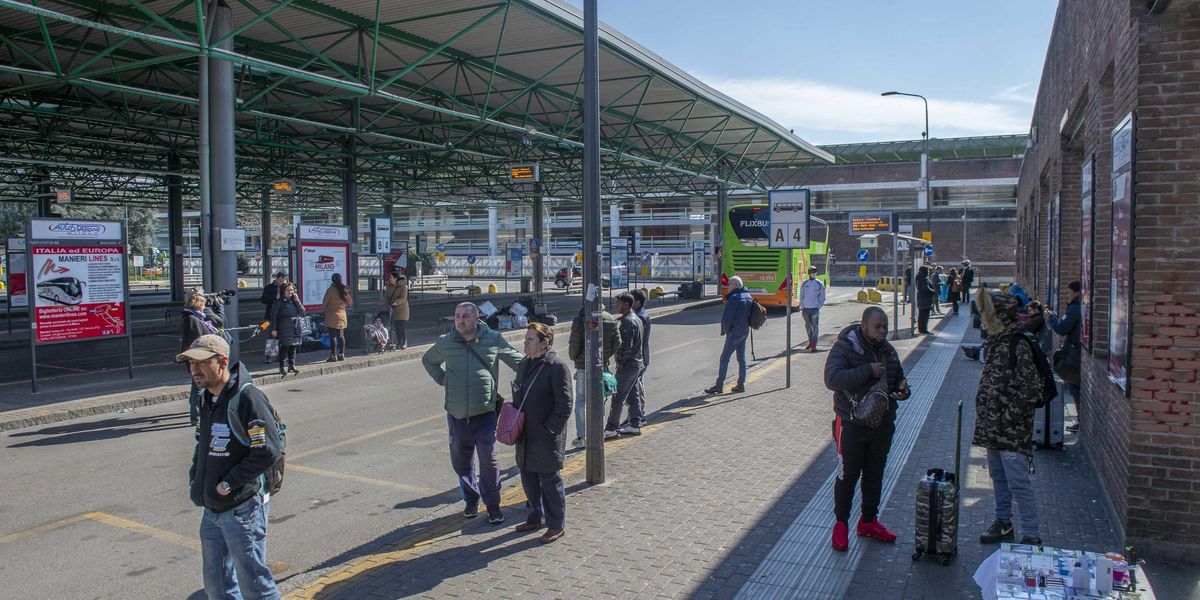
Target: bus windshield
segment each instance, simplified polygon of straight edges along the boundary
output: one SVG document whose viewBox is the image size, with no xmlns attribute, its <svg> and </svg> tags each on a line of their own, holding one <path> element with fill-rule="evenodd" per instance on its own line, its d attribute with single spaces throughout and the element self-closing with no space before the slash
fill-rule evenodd
<svg viewBox="0 0 1200 600">
<path fill-rule="evenodd" d="M 766 247 L 769 243 L 769 227 L 770 221 L 767 206 L 740 207 L 729 209 L 729 223 L 735 235 L 744 246 L 759 246 Z"/>
</svg>

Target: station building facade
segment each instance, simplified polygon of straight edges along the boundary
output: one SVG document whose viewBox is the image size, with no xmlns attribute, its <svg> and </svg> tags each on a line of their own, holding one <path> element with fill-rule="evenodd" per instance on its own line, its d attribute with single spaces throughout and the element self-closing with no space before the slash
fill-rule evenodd
<svg viewBox="0 0 1200 600">
<path fill-rule="evenodd" d="M 1102 486 L 1113 525 L 1140 554 L 1200 562 L 1200 244 L 1200 43 L 1200 3 L 1134 0 L 1061 0 L 1038 93 L 1030 137 L 1017 188 L 1019 229 L 1018 280 L 1058 312 L 1065 311 L 1068 283 L 1082 281 L 1082 406 L 1080 444 Z"/>
</svg>

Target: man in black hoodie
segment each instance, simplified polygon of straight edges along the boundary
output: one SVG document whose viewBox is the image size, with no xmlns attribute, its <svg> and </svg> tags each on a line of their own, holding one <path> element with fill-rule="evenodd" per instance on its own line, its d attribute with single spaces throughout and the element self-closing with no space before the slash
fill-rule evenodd
<svg viewBox="0 0 1200 600">
<path fill-rule="evenodd" d="M 848 326 L 840 333 L 827 358 L 824 375 L 826 387 L 834 392 L 835 417 L 833 431 L 839 458 L 834 507 L 836 520 L 831 541 L 835 551 L 848 550 L 848 525 L 856 484 L 861 474 L 862 501 L 861 516 L 856 529 L 857 535 L 894 543 L 896 536 L 877 519 L 882 490 L 883 472 L 895 429 L 895 417 L 898 401 L 906 400 L 911 393 L 897 352 L 887 340 L 888 324 L 886 313 L 880 307 L 868 307 L 862 315 L 860 323 Z M 876 428 L 856 420 L 852 412 L 852 402 L 860 402 L 874 386 L 882 386 L 890 397 L 887 413 Z"/>
<path fill-rule="evenodd" d="M 277 424 L 263 392 L 253 385 L 249 370 L 241 363 L 229 365 L 229 344 L 219 335 L 200 336 L 186 351 L 177 355 L 176 362 L 187 363 L 195 384 L 203 390 L 196 447 L 189 476 L 191 501 L 204 509 L 200 530 L 204 587 L 209 598 L 251 598 L 278 599 L 279 594 L 265 556 L 266 531 L 269 495 L 266 491 L 264 474 L 279 459 L 282 451 Z"/>
</svg>

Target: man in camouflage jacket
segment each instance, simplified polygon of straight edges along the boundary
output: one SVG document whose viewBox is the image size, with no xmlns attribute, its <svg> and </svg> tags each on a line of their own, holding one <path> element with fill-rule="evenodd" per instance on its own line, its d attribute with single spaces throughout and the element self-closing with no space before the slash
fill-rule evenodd
<svg viewBox="0 0 1200 600">
<path fill-rule="evenodd" d="M 1022 339 L 1018 324 L 1019 298 L 1006 294 L 993 294 L 985 288 L 979 288 L 975 294 L 984 329 L 988 332 L 988 348 L 976 400 L 976 421 L 972 443 L 987 449 L 988 470 L 993 483 L 995 506 L 995 521 L 979 539 L 983 544 L 1015 539 L 1012 522 L 1014 498 L 1019 506 L 1023 537 L 1020 543 L 1040 545 L 1039 524 L 1030 476 L 1032 456 L 1032 435 L 1035 405 L 1041 398 L 1041 380 L 1030 345 Z"/>
</svg>

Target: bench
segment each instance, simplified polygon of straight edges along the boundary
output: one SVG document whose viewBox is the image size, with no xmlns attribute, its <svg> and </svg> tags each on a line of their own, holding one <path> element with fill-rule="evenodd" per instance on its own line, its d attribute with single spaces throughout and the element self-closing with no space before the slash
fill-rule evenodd
<svg viewBox="0 0 1200 600">
<path fill-rule="evenodd" d="M 671 298 L 673 302 L 678 301 L 681 296 L 679 291 L 665 291 L 657 298 L 659 303 L 660 304 L 664 304 L 668 298 Z"/>
</svg>

